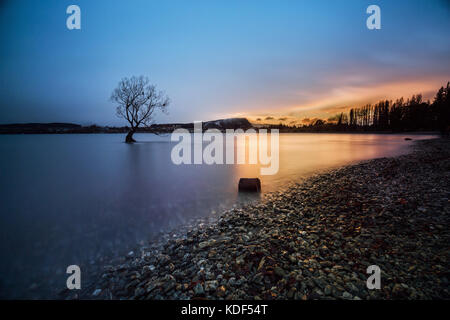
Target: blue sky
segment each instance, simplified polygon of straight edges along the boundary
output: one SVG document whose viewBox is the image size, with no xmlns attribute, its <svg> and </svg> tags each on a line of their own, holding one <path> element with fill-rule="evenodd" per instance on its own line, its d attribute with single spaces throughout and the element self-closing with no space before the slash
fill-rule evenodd
<svg viewBox="0 0 450 320">
<path fill-rule="evenodd" d="M 356 1 L 194 1 L 98 1 L 55 0 L 43 1 L 27 1 L 13 0 L 0 3 L 0 35 L 2 42 L 0 50 L 0 123 L 21 122 L 72 122 L 84 124 L 121 125 L 127 124 L 115 116 L 115 108 L 108 98 L 121 77 L 144 74 L 173 100 L 168 115 L 157 116 L 156 121 L 161 122 L 204 120 L 233 116 L 262 117 L 270 116 L 297 119 L 308 117 L 327 117 L 350 106 L 421 92 L 428 98 L 450 79 L 450 7 L 447 1 Z M 81 30 L 67 30 L 66 25 L 66 7 L 76 3 L 81 9 Z M 372 3 L 381 7 L 381 30 L 367 30 L 366 25 L 366 9 Z"/>
</svg>

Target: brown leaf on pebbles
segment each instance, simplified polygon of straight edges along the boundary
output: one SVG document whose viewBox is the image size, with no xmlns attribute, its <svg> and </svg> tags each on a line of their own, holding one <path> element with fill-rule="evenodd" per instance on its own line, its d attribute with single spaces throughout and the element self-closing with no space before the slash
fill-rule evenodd
<svg viewBox="0 0 450 320">
<path fill-rule="evenodd" d="M 216 293 L 218 297 L 224 297 L 226 293 L 226 289 L 223 285 L 219 287 L 218 286 Z"/>
</svg>

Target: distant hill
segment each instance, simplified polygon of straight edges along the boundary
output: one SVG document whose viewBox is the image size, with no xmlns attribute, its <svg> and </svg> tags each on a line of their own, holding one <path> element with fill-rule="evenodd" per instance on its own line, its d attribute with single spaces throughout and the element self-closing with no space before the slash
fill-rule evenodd
<svg viewBox="0 0 450 320">
<path fill-rule="evenodd" d="M 15 124 L 6 124 L 0 125 L 0 134 L 24 134 L 55 133 L 124 133 L 128 131 L 129 127 L 110 127 L 106 126 L 104 127 L 95 125 L 87 126 L 82 126 L 78 124 L 68 123 L 25 123 L 23 124 L 17 123 Z M 203 122 L 203 130 L 214 129 L 218 129 L 222 131 L 228 129 L 236 129 L 240 128 L 245 130 L 252 127 L 251 123 L 245 118 L 230 118 Z M 148 127 L 143 127 L 138 129 L 137 132 L 147 132 L 168 133 L 178 128 L 184 128 L 192 131 L 194 127 L 194 123 L 173 123 L 171 124 L 155 124 Z"/>
<path fill-rule="evenodd" d="M 202 123 L 203 130 L 213 129 L 217 129 L 223 131 L 227 129 L 236 129 L 240 128 L 245 130 L 252 127 L 252 124 L 245 118 L 229 118 L 227 119 L 223 119 L 208 121 Z M 140 131 L 152 130 L 160 132 L 171 132 L 176 129 L 181 128 L 187 129 L 191 131 L 194 129 L 194 123 L 173 123 L 171 124 L 155 124 L 147 128 L 140 128 L 139 132 Z"/>
<path fill-rule="evenodd" d="M 245 118 L 230 118 L 226 119 L 223 119 L 212 121 L 205 122 L 203 125 L 204 129 L 209 129 L 213 128 L 220 129 L 239 129 L 239 128 L 243 129 L 247 129 L 252 127 L 252 124 Z"/>
<path fill-rule="evenodd" d="M 15 124 L 6 124 L 0 125 L 0 133 L 61 133 L 73 130 L 81 129 L 82 127 L 81 125 L 69 123 L 25 123 L 21 124 L 17 123 Z"/>
</svg>

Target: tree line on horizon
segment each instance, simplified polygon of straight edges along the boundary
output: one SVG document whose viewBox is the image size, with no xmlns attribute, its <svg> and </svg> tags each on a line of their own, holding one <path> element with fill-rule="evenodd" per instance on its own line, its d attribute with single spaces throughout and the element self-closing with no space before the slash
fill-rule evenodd
<svg viewBox="0 0 450 320">
<path fill-rule="evenodd" d="M 421 94 L 417 94 L 405 100 L 403 97 L 395 100 L 384 100 L 380 101 L 375 104 L 367 104 L 358 108 L 351 108 L 348 113 L 341 113 L 331 118 L 327 121 L 319 119 L 308 125 L 298 126 L 289 126 L 281 124 L 277 125 L 271 125 L 270 128 L 277 128 L 285 132 L 344 131 L 390 131 L 394 132 L 413 131 L 440 131 L 444 133 L 449 131 L 450 121 L 450 81 L 446 86 L 442 86 L 437 92 L 432 103 L 429 100 L 424 102 Z"/>
</svg>

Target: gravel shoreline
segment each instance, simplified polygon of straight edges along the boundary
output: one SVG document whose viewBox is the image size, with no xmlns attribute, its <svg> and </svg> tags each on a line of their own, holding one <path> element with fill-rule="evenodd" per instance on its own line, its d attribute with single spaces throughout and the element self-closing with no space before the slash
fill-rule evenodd
<svg viewBox="0 0 450 320">
<path fill-rule="evenodd" d="M 214 224 L 202 224 L 184 233 L 172 234 L 165 240 L 142 247 L 123 258 L 121 262 L 106 266 L 100 280 L 72 298 L 91 299 L 351 299 L 449 299 L 450 263 L 450 139 L 435 139 L 416 142 L 413 153 L 395 158 L 382 158 L 344 167 L 314 176 L 281 192 L 273 193 L 261 201 L 227 211 Z M 366 288 L 367 268 L 370 264 L 381 267 L 381 290 L 370 290 Z"/>
</svg>

